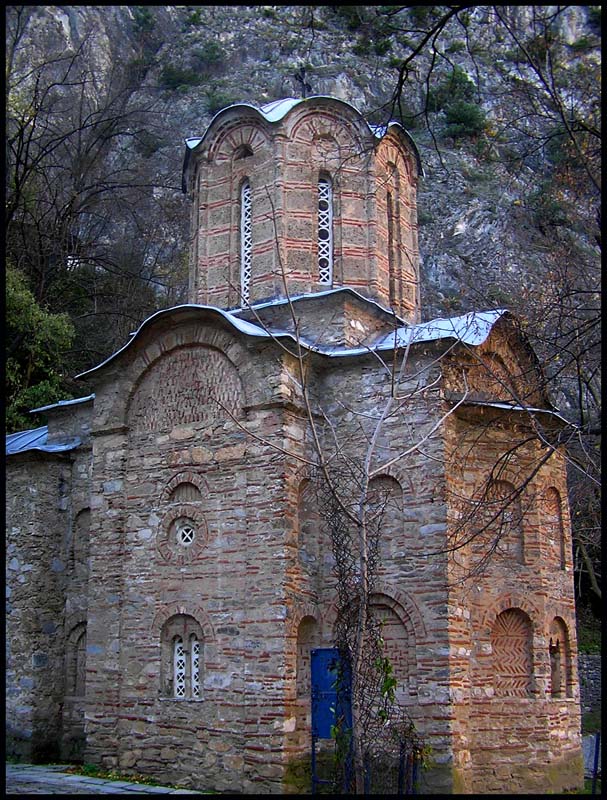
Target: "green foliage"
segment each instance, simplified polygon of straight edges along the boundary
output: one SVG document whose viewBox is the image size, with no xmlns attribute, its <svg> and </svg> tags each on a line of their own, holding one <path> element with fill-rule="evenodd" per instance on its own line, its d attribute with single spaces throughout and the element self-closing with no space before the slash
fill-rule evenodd
<svg viewBox="0 0 607 800">
<path fill-rule="evenodd" d="M 454 138 L 473 136 L 477 135 L 483 131 L 486 123 L 486 117 L 482 108 L 478 105 L 461 100 L 456 100 L 445 109 L 445 114 L 447 125 L 444 132 L 446 136 L 450 136 Z"/>
<path fill-rule="evenodd" d="M 194 70 L 187 68 L 174 67 L 173 65 L 167 65 L 162 70 L 160 76 L 160 83 L 163 88 L 170 89 L 177 89 L 183 86 L 192 86 L 201 84 L 203 81 L 201 75 Z"/>
<path fill-rule="evenodd" d="M 410 19 L 412 23 L 420 27 L 422 27 L 427 22 L 431 15 L 431 7 L 427 6 L 413 6 L 408 9 Z"/>
<path fill-rule="evenodd" d="M 452 54 L 464 51 L 466 48 L 466 43 L 461 40 L 454 40 L 445 48 L 445 52 Z"/>
<path fill-rule="evenodd" d="M 435 87 L 430 89 L 428 96 L 428 110 L 435 112 L 442 110 L 448 105 L 456 101 L 470 101 L 474 98 L 475 90 L 475 85 L 464 70 L 456 65 L 448 76 Z"/>
<path fill-rule="evenodd" d="M 577 631 L 578 647 L 579 652 L 587 654 L 601 654 L 602 633 L 600 621 L 589 614 L 583 615 L 580 614 L 580 618 Z"/>
<path fill-rule="evenodd" d="M 32 427 L 32 417 L 27 413 L 31 408 L 52 403 L 70 396 L 62 387 L 62 365 L 65 352 L 70 346 L 74 337 L 74 328 L 66 314 L 52 314 L 39 306 L 27 284 L 25 276 L 11 265 L 6 266 L 6 315 L 5 319 L 6 375 L 6 423 L 8 432 Z"/>
<path fill-rule="evenodd" d="M 209 40 L 204 42 L 202 48 L 197 48 L 192 51 L 192 57 L 195 68 L 205 71 L 212 67 L 216 67 L 225 61 L 226 55 L 225 51 L 221 44 L 214 40 Z"/>
<path fill-rule="evenodd" d="M 146 6 L 135 6 L 133 9 L 134 27 L 137 33 L 150 33 L 155 27 L 156 21 L 150 7 Z"/>
<path fill-rule="evenodd" d="M 193 12 L 189 13 L 184 22 L 184 27 L 195 26 L 202 24 L 202 13 L 200 9 L 195 9 Z"/>
<path fill-rule="evenodd" d="M 602 10 L 601 6 L 588 6 L 586 10 L 588 24 L 592 31 L 599 36 L 601 35 L 602 27 Z"/>
<path fill-rule="evenodd" d="M 339 5 L 333 7 L 334 12 L 340 17 L 349 31 L 354 32 L 359 31 L 367 21 L 369 17 L 367 8 L 363 6 Z"/>
<path fill-rule="evenodd" d="M 600 708 L 592 711 L 583 713 L 582 718 L 582 730 L 583 734 L 592 734 L 601 731 L 601 719 L 602 717 Z"/>
<path fill-rule="evenodd" d="M 590 49 L 594 46 L 594 43 L 590 37 L 586 36 L 582 36 L 581 38 L 570 44 L 570 48 L 575 52 L 582 52 L 586 51 Z"/>
<path fill-rule="evenodd" d="M 235 99 L 230 93 L 218 86 L 214 85 L 204 89 L 206 110 L 210 113 L 214 114 L 229 105 L 237 101 Z"/>
<path fill-rule="evenodd" d="M 566 211 L 560 200 L 553 195 L 553 188 L 550 183 L 544 183 L 534 192 L 529 195 L 527 203 L 528 208 L 532 211 L 534 224 L 544 233 L 547 226 L 555 226 L 567 224 L 568 219 Z"/>
</svg>

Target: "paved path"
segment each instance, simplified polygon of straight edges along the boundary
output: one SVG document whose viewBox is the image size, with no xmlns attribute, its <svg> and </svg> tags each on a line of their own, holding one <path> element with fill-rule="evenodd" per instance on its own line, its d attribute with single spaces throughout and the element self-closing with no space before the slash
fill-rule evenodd
<svg viewBox="0 0 607 800">
<path fill-rule="evenodd" d="M 121 781 L 115 781 L 72 774 L 64 772 L 65 766 L 56 766 L 21 764 L 10 764 L 6 763 L 6 795 L 42 794 L 117 794 L 145 793 L 154 794 L 202 794 L 192 790 L 174 788 L 162 786 L 152 786 Z"/>
</svg>

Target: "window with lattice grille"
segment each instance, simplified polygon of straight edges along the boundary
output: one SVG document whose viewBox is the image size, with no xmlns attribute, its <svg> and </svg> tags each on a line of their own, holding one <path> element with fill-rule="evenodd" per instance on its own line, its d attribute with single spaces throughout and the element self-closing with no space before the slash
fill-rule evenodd
<svg viewBox="0 0 607 800">
<path fill-rule="evenodd" d="M 191 694 L 192 698 L 200 698 L 200 643 L 194 633 L 190 638 L 191 675 Z"/>
<path fill-rule="evenodd" d="M 163 626 L 162 637 L 161 696 L 179 700 L 202 700 L 204 642 L 201 627 L 193 617 L 185 614 L 179 614 L 170 618 Z"/>
<path fill-rule="evenodd" d="M 242 184 L 241 191 L 241 223 L 240 227 L 241 249 L 241 300 L 243 305 L 249 302 L 251 278 L 252 256 L 252 207 L 251 188 L 248 180 Z"/>
<path fill-rule="evenodd" d="M 326 177 L 320 177 L 318 184 L 318 256 L 319 282 L 323 284 L 332 285 L 333 277 L 333 198 L 332 185 L 330 179 Z"/>
<path fill-rule="evenodd" d="M 174 696 L 177 698 L 185 698 L 186 694 L 186 660 L 182 637 L 177 637 L 174 641 L 174 657 L 173 662 L 174 678 L 173 682 L 174 686 Z"/>
</svg>

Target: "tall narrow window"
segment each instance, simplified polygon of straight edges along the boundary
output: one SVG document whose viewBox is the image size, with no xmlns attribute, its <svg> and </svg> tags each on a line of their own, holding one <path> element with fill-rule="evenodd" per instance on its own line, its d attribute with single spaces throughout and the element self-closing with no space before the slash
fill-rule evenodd
<svg viewBox="0 0 607 800">
<path fill-rule="evenodd" d="M 318 250 L 319 282 L 325 284 L 332 285 L 333 277 L 333 235 L 332 231 L 333 219 L 332 207 L 333 203 L 331 181 L 326 177 L 320 177 L 318 184 Z"/>
<path fill-rule="evenodd" d="M 173 655 L 174 687 L 174 696 L 177 698 L 183 698 L 186 694 L 186 659 L 183 645 L 183 641 L 181 637 L 176 637 L 174 641 Z"/>
<path fill-rule="evenodd" d="M 163 626 L 161 634 L 161 659 L 160 692 L 162 697 L 188 701 L 203 699 L 204 670 L 204 637 L 200 625 L 193 617 L 183 614 L 177 614 L 167 620 Z"/>
<path fill-rule="evenodd" d="M 387 192 L 387 216 L 388 238 L 388 251 L 389 273 L 389 292 L 390 304 L 393 305 L 396 299 L 396 283 L 395 278 L 396 262 L 395 253 L 394 230 L 394 215 L 392 194 Z"/>
<path fill-rule="evenodd" d="M 251 277 L 252 245 L 252 211 L 251 188 L 248 180 L 245 180 L 241 188 L 241 223 L 240 227 L 241 249 L 241 292 L 243 305 L 249 301 Z"/>
<path fill-rule="evenodd" d="M 190 638 L 191 677 L 191 696 L 196 699 L 200 697 L 200 642 L 194 633 Z"/>
</svg>

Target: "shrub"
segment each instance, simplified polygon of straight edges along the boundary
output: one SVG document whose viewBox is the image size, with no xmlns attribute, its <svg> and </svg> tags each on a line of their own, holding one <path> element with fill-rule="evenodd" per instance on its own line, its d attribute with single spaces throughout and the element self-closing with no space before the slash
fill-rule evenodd
<svg viewBox="0 0 607 800">
<path fill-rule="evenodd" d="M 428 94 L 428 107 L 429 111 L 439 111 L 443 109 L 447 103 L 458 100 L 463 101 L 469 101 L 473 99 L 475 90 L 475 85 L 463 69 L 456 65 L 453 69 L 450 75 L 445 78 L 437 87 L 431 88 Z"/>
<path fill-rule="evenodd" d="M 445 108 L 445 113 L 447 125 L 445 131 L 445 135 L 455 138 L 466 136 L 473 136 L 477 135 L 483 131 L 486 121 L 486 117 L 482 108 L 478 105 L 461 100 L 457 100 Z"/>
<path fill-rule="evenodd" d="M 195 70 L 176 67 L 168 65 L 162 69 L 160 76 L 160 83 L 163 88 L 172 89 L 176 89 L 182 86 L 188 86 L 199 85 L 202 81 L 201 77 Z"/>
</svg>

